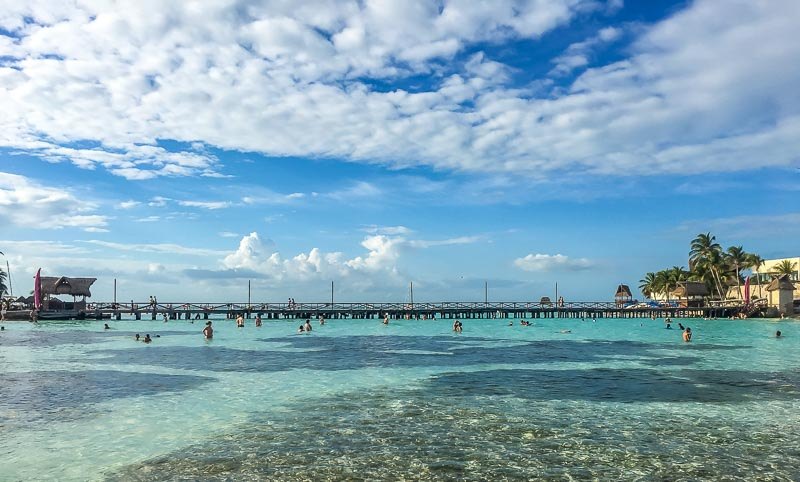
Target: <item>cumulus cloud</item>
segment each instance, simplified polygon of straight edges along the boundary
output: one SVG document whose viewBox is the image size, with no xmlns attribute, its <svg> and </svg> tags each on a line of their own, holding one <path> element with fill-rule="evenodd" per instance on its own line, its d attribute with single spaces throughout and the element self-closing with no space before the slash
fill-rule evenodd
<svg viewBox="0 0 800 482">
<path fill-rule="evenodd" d="M 571 73 L 574 69 L 585 66 L 589 64 L 592 51 L 602 45 L 618 40 L 622 33 L 621 29 L 613 27 L 607 27 L 602 29 L 594 36 L 584 41 L 575 43 L 568 47 L 565 53 L 556 58 L 551 61 L 557 65 L 549 72 L 554 75 L 563 75 Z"/>
<path fill-rule="evenodd" d="M 0 219 L 13 225 L 42 229 L 78 228 L 96 232 L 104 230 L 108 223 L 108 217 L 94 212 L 99 208 L 96 203 L 82 199 L 77 195 L 62 187 L 58 188 L 44 185 L 24 176 L 0 172 Z"/>
<path fill-rule="evenodd" d="M 543 272 L 560 270 L 575 271 L 589 269 L 595 264 L 586 258 L 573 258 L 560 254 L 551 255 L 545 254 L 529 254 L 524 257 L 515 259 L 513 263 L 515 266 L 525 271 L 539 271 Z"/>
<path fill-rule="evenodd" d="M 268 2 L 243 6 L 236 2 L 174 3 L 129 2 L 121 4 L 31 1 L 8 3 L 0 17 L 0 100 L 0 146 L 89 169 L 102 168 L 127 179 L 142 180 L 160 176 L 223 176 L 221 164 L 204 146 L 283 156 L 321 157 L 380 164 L 396 169 L 423 165 L 441 171 L 488 173 L 558 179 L 564 174 L 612 176 L 715 172 L 791 165 L 800 149 L 800 101 L 793 94 L 800 79 L 800 43 L 792 41 L 800 14 L 793 0 L 762 2 L 696 1 L 672 16 L 643 30 L 621 61 L 586 69 L 572 84 L 541 92 L 512 85 L 510 69 L 480 52 L 462 61 L 457 53 L 521 39 L 532 40 L 582 15 L 618 8 L 620 1 L 569 0 L 476 2 L 457 0 L 442 3 L 406 0 L 368 2 L 340 1 L 322 3 Z M 590 65 L 588 56 L 593 46 L 612 41 L 618 33 L 612 28 L 569 50 L 555 63 L 567 69 Z M 380 195 L 380 186 L 364 183 L 341 195 Z M 412 92 L 395 81 L 414 75 L 427 79 Z M 172 140 L 202 148 L 165 148 L 163 140 Z M 376 90 L 374 80 L 391 88 Z"/>
<path fill-rule="evenodd" d="M 476 242 L 480 237 L 463 237 L 432 241 L 418 240 L 410 240 L 401 234 L 412 233 L 410 229 L 401 226 L 385 228 L 373 228 L 374 233 L 365 237 L 360 244 L 366 253 L 348 259 L 342 252 L 324 252 L 318 248 L 313 248 L 307 253 L 301 253 L 291 257 L 285 257 L 278 251 L 271 240 L 263 240 L 256 231 L 241 238 L 238 249 L 224 257 L 222 264 L 226 270 L 246 270 L 260 273 L 276 280 L 303 281 L 339 278 L 356 278 L 364 284 L 374 283 L 392 285 L 398 281 L 400 257 L 407 249 L 420 249 Z"/>
<path fill-rule="evenodd" d="M 223 260 L 224 267 L 228 269 L 245 269 L 265 274 L 275 279 L 305 280 L 316 279 L 331 279 L 331 277 L 345 277 L 359 271 L 370 272 L 382 271 L 388 273 L 395 273 L 395 263 L 399 255 L 397 244 L 399 240 L 394 240 L 384 236 L 369 236 L 361 244 L 369 251 L 366 255 L 347 260 L 341 252 L 323 253 L 319 248 L 313 248 L 307 253 L 302 253 L 290 258 L 285 258 L 278 252 L 273 250 L 272 242 L 263 243 L 258 233 L 253 232 L 242 238 L 236 251 L 227 255 Z"/>
</svg>

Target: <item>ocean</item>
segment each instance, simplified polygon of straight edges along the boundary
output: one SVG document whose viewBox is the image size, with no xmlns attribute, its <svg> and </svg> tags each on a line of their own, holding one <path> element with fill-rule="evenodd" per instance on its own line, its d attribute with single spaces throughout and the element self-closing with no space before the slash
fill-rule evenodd
<svg viewBox="0 0 800 482">
<path fill-rule="evenodd" d="M 392 320 L 388 326 L 377 320 L 329 320 L 309 333 L 297 334 L 298 320 L 265 320 L 261 328 L 248 319 L 245 328 L 236 328 L 234 320 L 214 319 L 215 337 L 209 342 L 202 337 L 203 321 L 109 321 L 110 331 L 97 321 L 6 324 L 0 340 L 0 480 L 531 480 L 542 479 L 701 480 L 800 480 L 800 325 L 796 321 L 679 319 L 695 333 L 692 343 L 683 343 L 679 328 L 665 329 L 662 319 L 539 319 L 524 327 L 515 319 L 464 320 L 464 333 L 453 333 L 451 320 Z M 135 333 L 155 337 L 151 344 L 134 341 Z"/>
</svg>

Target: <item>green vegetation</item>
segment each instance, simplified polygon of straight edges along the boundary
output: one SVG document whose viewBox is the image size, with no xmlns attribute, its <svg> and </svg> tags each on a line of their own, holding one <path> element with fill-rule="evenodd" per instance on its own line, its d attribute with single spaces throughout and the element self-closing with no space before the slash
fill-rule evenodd
<svg viewBox="0 0 800 482">
<path fill-rule="evenodd" d="M 756 269 L 764 264 L 764 260 L 758 255 L 746 252 L 742 246 L 731 246 L 724 250 L 711 233 L 701 233 L 690 243 L 689 262 L 689 270 L 677 266 L 657 272 L 648 272 L 640 282 L 639 288 L 645 296 L 663 295 L 668 301 L 671 292 L 683 281 L 695 281 L 704 283 L 712 294 L 719 299 L 724 299 L 730 287 L 736 286 L 740 298 L 742 298 L 742 271 L 748 269 Z M 795 269 L 789 269 L 790 274 Z"/>
<path fill-rule="evenodd" d="M 775 273 L 781 275 L 786 274 L 791 275 L 797 271 L 797 263 L 793 262 L 789 260 L 783 260 L 774 267 Z"/>
</svg>

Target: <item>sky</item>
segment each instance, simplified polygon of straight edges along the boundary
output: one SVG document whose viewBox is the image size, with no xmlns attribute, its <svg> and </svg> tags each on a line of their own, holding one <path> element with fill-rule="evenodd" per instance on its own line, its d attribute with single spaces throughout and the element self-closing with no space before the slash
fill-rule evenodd
<svg viewBox="0 0 800 482">
<path fill-rule="evenodd" d="M 711 232 L 724 247 L 738 245 L 767 259 L 798 255 L 800 170 L 800 42 L 793 41 L 800 19 L 797 0 L 662 1 L 582 0 L 376 0 L 309 2 L 225 0 L 201 1 L 0 1 L 0 250 L 10 265 L 14 294 L 29 294 L 37 268 L 49 276 L 97 277 L 92 300 L 111 301 L 116 278 L 118 301 L 158 296 L 160 302 L 246 301 L 249 281 L 253 301 L 327 301 L 333 280 L 335 301 L 407 301 L 412 281 L 415 301 L 483 301 L 487 285 L 490 301 L 529 301 L 558 292 L 568 300 L 609 301 L 620 282 L 636 288 L 645 272 L 686 265 L 690 242 L 700 232 Z"/>
</svg>

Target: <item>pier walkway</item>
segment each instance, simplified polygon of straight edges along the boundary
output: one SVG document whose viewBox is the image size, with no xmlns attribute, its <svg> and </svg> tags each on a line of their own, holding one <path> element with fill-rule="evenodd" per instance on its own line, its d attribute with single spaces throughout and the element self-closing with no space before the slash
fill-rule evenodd
<svg viewBox="0 0 800 482">
<path fill-rule="evenodd" d="M 90 304 L 85 311 L 85 318 L 110 318 L 121 319 L 122 315 L 131 315 L 137 319 L 159 319 L 165 315 L 170 319 L 208 319 L 213 315 L 234 318 L 241 314 L 248 319 L 259 314 L 263 319 L 299 319 L 323 317 L 330 319 L 370 319 L 388 316 L 393 319 L 407 318 L 428 319 L 435 317 L 449 319 L 514 318 L 651 318 L 730 317 L 746 311 L 747 306 L 735 302 L 715 303 L 704 306 L 692 307 L 671 306 L 647 307 L 636 305 L 625 307 L 613 302 L 566 302 L 562 304 L 534 302 L 462 302 L 378 303 L 156 303 L 123 303 L 101 302 Z"/>
</svg>

